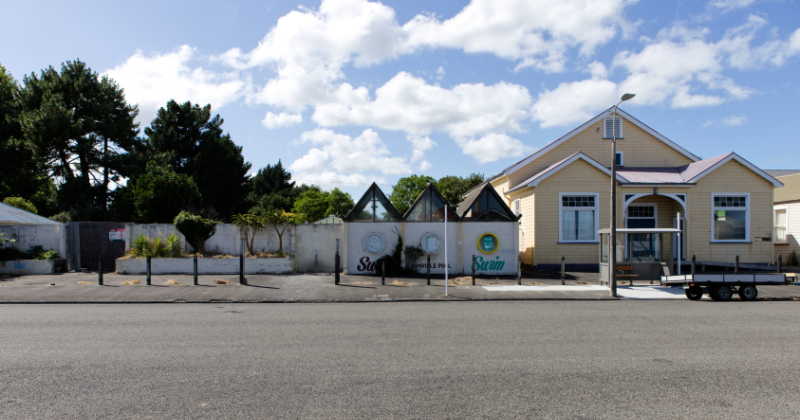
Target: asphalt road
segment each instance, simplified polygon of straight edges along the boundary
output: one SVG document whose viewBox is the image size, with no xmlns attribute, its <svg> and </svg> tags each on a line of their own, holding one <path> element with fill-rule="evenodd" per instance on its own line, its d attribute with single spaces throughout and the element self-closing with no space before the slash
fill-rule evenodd
<svg viewBox="0 0 800 420">
<path fill-rule="evenodd" d="M 0 418 L 556 418 L 800 418 L 800 302 L 696 302 L 668 301 L 481 302 L 306 304 L 0 305 Z"/>
</svg>

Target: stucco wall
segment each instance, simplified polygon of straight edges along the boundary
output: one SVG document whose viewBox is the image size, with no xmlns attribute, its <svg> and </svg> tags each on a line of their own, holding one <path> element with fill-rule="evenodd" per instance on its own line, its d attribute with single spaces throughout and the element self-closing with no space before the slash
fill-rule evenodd
<svg viewBox="0 0 800 420">
<path fill-rule="evenodd" d="M 16 243 L 9 245 L 26 252 L 30 247 L 38 245 L 42 246 L 45 250 L 50 249 L 57 250 L 62 258 L 66 258 L 66 225 L 49 225 L 0 225 L 0 233 L 4 234 L 3 239 L 11 239 L 16 235 Z"/>
<path fill-rule="evenodd" d="M 226 224 L 217 224 L 216 233 L 205 242 L 205 251 L 222 254 L 239 255 L 241 246 L 240 240 L 242 236 L 237 226 Z M 192 251 L 192 247 L 186 243 L 185 238 L 172 224 L 129 224 L 125 230 L 132 233 L 126 236 L 126 249 L 135 241 L 139 234 L 152 239 L 159 237 L 165 239 L 173 233 L 180 238 L 185 250 Z M 270 226 L 256 235 L 253 244 L 254 250 L 272 252 L 278 251 L 279 245 L 279 239 L 274 227 Z M 283 237 L 283 250 L 288 253 L 294 252 L 295 227 L 287 226 Z"/>
<path fill-rule="evenodd" d="M 444 234 L 445 226 L 444 222 L 405 222 L 404 246 L 414 245 L 420 247 L 423 236 L 430 232 L 436 234 L 443 240 L 446 234 Z M 459 223 L 448 221 L 447 232 L 447 264 L 450 266 L 448 272 L 452 274 L 461 272 L 459 265 Z M 444 243 L 436 254 L 430 254 L 431 260 L 431 273 L 440 274 L 445 274 L 445 260 Z M 424 254 L 417 262 L 415 267 L 419 273 L 427 273 L 426 267 L 428 254 Z"/>
<path fill-rule="evenodd" d="M 478 264 L 476 274 L 512 275 L 516 273 L 519 253 L 519 231 L 517 222 L 463 222 L 461 226 L 462 261 L 461 268 L 463 273 L 470 274 L 472 269 L 472 259 L 473 255 L 477 257 Z M 497 236 L 499 243 L 499 249 L 491 254 L 483 254 L 478 247 L 478 238 L 486 233 L 491 233 Z M 481 262 L 502 261 L 502 269 L 481 270 Z"/>
<path fill-rule="evenodd" d="M 297 226 L 295 261 L 295 269 L 299 272 L 317 272 L 334 273 L 334 262 L 336 239 L 340 239 L 340 258 L 343 254 L 344 246 L 344 224 L 305 224 Z"/>
<path fill-rule="evenodd" d="M 6 261 L 4 264 L 0 263 L 0 273 L 5 274 L 20 275 L 50 274 L 54 273 L 54 268 L 55 260 L 19 260 L 17 261 Z"/>
<path fill-rule="evenodd" d="M 340 244 L 340 253 L 345 250 L 341 261 L 346 262 L 344 267 L 346 274 L 374 274 L 375 268 L 373 263 L 381 257 L 394 251 L 400 233 L 402 233 L 402 223 L 392 222 L 386 222 L 366 223 L 354 222 L 345 224 L 346 239 L 345 244 Z M 383 237 L 385 242 L 385 246 L 383 250 L 377 254 L 371 254 L 364 247 L 363 242 L 365 237 L 371 232 L 380 233 Z M 404 246 L 408 244 L 404 242 Z"/>
<path fill-rule="evenodd" d="M 292 258 L 245 258 L 245 274 L 277 274 L 288 273 L 292 271 Z M 153 258 L 151 262 L 151 274 L 193 274 L 193 258 Z M 239 258 L 199 258 L 198 263 L 198 274 L 239 274 Z M 116 273 L 121 274 L 146 274 L 146 258 L 131 258 L 129 259 L 117 259 L 116 264 Z"/>
</svg>

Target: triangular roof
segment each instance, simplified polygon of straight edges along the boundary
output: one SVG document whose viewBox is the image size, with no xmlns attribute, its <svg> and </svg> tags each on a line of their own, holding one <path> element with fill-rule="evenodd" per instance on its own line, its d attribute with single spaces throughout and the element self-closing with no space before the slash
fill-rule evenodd
<svg viewBox="0 0 800 420">
<path fill-rule="evenodd" d="M 383 206 L 393 219 L 396 219 L 398 222 L 402 220 L 402 217 L 376 183 L 373 182 L 372 184 L 356 204 L 342 220 L 345 222 L 353 222 L 357 221 L 356 218 L 366 206 L 366 204 L 374 199 L 380 201 Z M 373 213 L 373 221 L 379 221 L 375 219 L 375 215 Z"/>
<path fill-rule="evenodd" d="M 4 203 L 0 202 L 0 225 L 40 225 L 44 224 L 53 225 L 60 225 L 61 223 L 18 208 Z"/>
<path fill-rule="evenodd" d="M 420 203 L 426 194 L 433 194 L 439 198 L 446 207 L 450 210 L 450 215 L 455 216 L 454 221 L 460 220 L 453 207 L 441 194 L 438 190 L 433 183 L 429 183 L 427 187 L 421 192 L 403 216 L 404 222 Z"/>
<path fill-rule="evenodd" d="M 505 194 L 527 187 L 535 187 L 543 180 L 571 164 L 572 163 L 580 159 L 593 166 L 599 170 L 605 173 L 610 177 L 612 171 L 582 152 L 577 152 L 553 164 L 517 185 L 506 191 Z M 622 183 L 628 183 L 629 181 L 618 173 L 616 175 L 617 180 Z"/>
<path fill-rule="evenodd" d="M 782 183 L 764 171 L 749 162 L 734 152 L 707 159 L 677 168 L 685 182 L 695 183 L 700 179 L 731 160 L 734 160 L 756 173 L 771 183 L 777 188 L 784 187 Z"/>
<path fill-rule="evenodd" d="M 800 173 L 798 173 L 779 177 L 779 180 L 786 186 L 782 188 L 774 190 L 774 201 L 775 203 L 791 201 L 800 200 Z"/>
<path fill-rule="evenodd" d="M 512 221 L 518 221 L 523 215 L 515 215 L 505 202 L 491 185 L 485 183 L 482 188 L 472 190 L 461 204 L 457 208 L 457 215 L 463 220 L 465 215 L 471 208 L 476 200 L 480 197 L 487 197 L 489 195 L 493 195 L 497 202 L 501 206 L 501 210 L 493 209 L 488 209 L 489 212 L 493 211 L 498 212 L 506 216 Z"/>
<path fill-rule="evenodd" d="M 548 144 L 522 160 L 507 168 L 503 172 L 504 175 L 509 175 L 522 168 L 565 142 L 592 125 L 602 120 L 607 116 L 613 113 L 614 107 L 610 107 L 588 121 L 554 141 Z M 623 117 L 641 129 L 693 161 L 696 162 L 701 160 L 699 157 L 686 150 L 621 109 L 617 108 L 616 114 Z"/>
</svg>

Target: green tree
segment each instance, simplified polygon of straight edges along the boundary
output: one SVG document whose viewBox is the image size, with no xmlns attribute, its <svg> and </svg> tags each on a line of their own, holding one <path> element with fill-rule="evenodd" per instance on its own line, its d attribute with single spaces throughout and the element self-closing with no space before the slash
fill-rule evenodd
<svg viewBox="0 0 800 420">
<path fill-rule="evenodd" d="M 462 195 L 470 189 L 480 184 L 484 181 L 484 174 L 472 173 L 468 177 L 464 178 L 456 176 L 445 176 L 436 181 L 436 187 L 446 200 L 447 199 L 452 205 L 456 206 L 463 201 Z"/>
<path fill-rule="evenodd" d="M 172 100 L 159 110 L 156 117 L 144 131 L 149 152 L 148 158 L 170 165 L 176 173 L 188 175 L 194 180 L 203 199 L 202 206 L 207 210 L 212 209 L 221 216 L 226 218 L 243 210 L 244 202 L 249 190 L 249 180 L 247 175 L 252 165 L 245 161 L 242 152 L 242 147 L 235 145 L 228 134 L 224 134 L 221 126 L 224 121 L 219 115 L 211 117 L 211 104 L 204 107 L 188 102 L 180 104 Z"/>
<path fill-rule="evenodd" d="M 139 109 L 126 103 L 123 90 L 111 79 L 105 76 L 101 77 L 80 61 L 62 63 L 61 73 L 50 67 L 42 71 L 40 77 L 33 73 L 23 79 L 24 86 L 20 91 L 16 102 L 19 109 L 19 122 L 23 141 L 34 151 L 34 155 L 46 169 L 48 178 L 59 180 L 58 199 L 60 210 L 69 210 L 80 220 L 94 219 L 103 221 L 108 207 L 110 184 L 120 180 L 118 169 L 121 156 L 127 154 L 136 145 L 138 129 L 135 120 Z"/>
<path fill-rule="evenodd" d="M 218 222 L 205 219 L 197 215 L 182 210 L 175 218 L 173 222 L 177 230 L 183 234 L 189 244 L 192 246 L 196 253 L 205 253 L 204 245 L 207 240 L 215 234 Z"/>
<path fill-rule="evenodd" d="M 176 173 L 170 166 L 160 166 L 152 161 L 147 163 L 145 173 L 136 179 L 130 181 L 130 185 L 126 187 L 126 192 L 133 208 L 133 220 L 142 223 L 170 223 L 181 211 L 194 206 L 201 201 L 201 196 L 196 185 L 192 179 L 186 175 Z"/>
<path fill-rule="evenodd" d="M 20 89 L 19 85 L 3 66 L 0 66 L 0 197 L 7 196 L 21 197 L 29 200 L 46 215 L 52 214 L 55 209 L 55 186 L 52 181 L 47 178 L 47 172 L 41 160 L 35 157 L 32 145 L 24 141 L 21 127 L 19 123 L 20 109 L 18 101 Z"/>
<path fill-rule="evenodd" d="M 265 222 L 264 217 L 254 214 L 239 214 L 232 216 L 231 221 L 233 225 L 237 226 L 244 237 L 248 252 L 250 255 L 254 255 L 253 244 L 254 246 L 254 236 L 265 228 Z"/>
<path fill-rule="evenodd" d="M 6 197 L 3 201 L 4 204 L 10 205 L 29 212 L 31 213 L 38 214 L 37 208 L 29 201 L 23 198 L 19 197 Z"/>
<path fill-rule="evenodd" d="M 290 182 L 291 178 L 291 173 L 287 172 L 279 159 L 278 164 L 272 165 L 268 165 L 258 170 L 256 174 L 250 179 L 250 191 L 247 200 L 253 207 L 258 207 L 263 211 L 275 209 L 282 209 L 286 211 L 290 211 L 296 198 L 302 193 L 310 189 L 320 189 L 314 186 L 301 186 L 295 187 L 295 182 Z"/>
<path fill-rule="evenodd" d="M 354 201 L 350 194 L 342 191 L 335 187 L 330 193 L 328 199 L 328 207 L 326 211 L 326 216 L 333 214 L 341 217 L 347 214 L 354 206 Z"/>
<path fill-rule="evenodd" d="M 306 215 L 295 213 L 290 213 L 282 210 L 272 211 L 264 214 L 263 219 L 265 223 L 272 226 L 275 230 L 279 237 L 279 247 L 278 254 L 282 256 L 284 253 L 282 243 L 282 238 L 287 226 L 301 223 L 304 219 Z"/>
<path fill-rule="evenodd" d="M 396 185 L 393 186 L 391 194 L 389 198 L 391 202 L 401 215 L 405 213 L 411 206 L 420 193 L 431 183 L 436 183 L 435 179 L 426 175 L 412 175 L 399 179 Z"/>
<path fill-rule="evenodd" d="M 327 211 L 330 205 L 330 193 L 322 191 L 318 188 L 316 189 L 310 189 L 300 194 L 294 202 L 292 209 L 292 213 L 300 213 L 305 214 L 306 218 L 309 222 L 314 222 L 322 219 L 328 216 Z"/>
</svg>

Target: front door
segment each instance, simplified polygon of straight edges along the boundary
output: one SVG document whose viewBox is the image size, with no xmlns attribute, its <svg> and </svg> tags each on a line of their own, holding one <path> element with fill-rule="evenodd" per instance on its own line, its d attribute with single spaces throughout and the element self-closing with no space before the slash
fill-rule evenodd
<svg viewBox="0 0 800 420">
<path fill-rule="evenodd" d="M 629 257 L 631 262 L 637 262 L 658 261 L 658 252 L 655 238 L 655 234 L 630 234 L 626 246 L 626 253 Z M 627 210 L 626 228 L 657 228 L 657 208 L 655 204 L 635 204 L 629 206 Z"/>
</svg>

